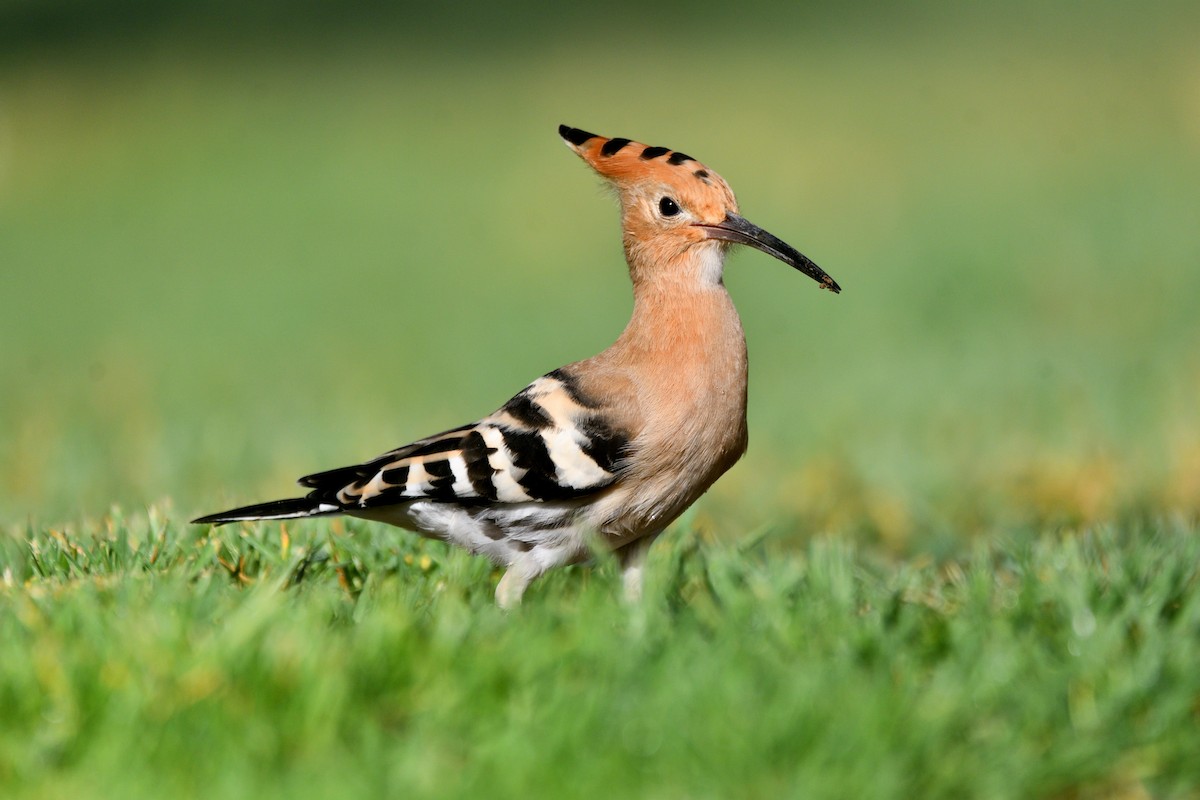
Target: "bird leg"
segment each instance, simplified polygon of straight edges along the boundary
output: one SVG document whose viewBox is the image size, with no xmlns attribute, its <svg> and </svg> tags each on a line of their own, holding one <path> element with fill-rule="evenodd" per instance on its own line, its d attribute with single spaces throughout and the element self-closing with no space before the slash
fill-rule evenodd
<svg viewBox="0 0 1200 800">
<path fill-rule="evenodd" d="M 495 598 L 497 605 L 504 610 L 510 610 L 520 605 L 524 592 L 532 581 L 543 571 L 532 559 L 522 558 L 512 562 L 496 587 Z"/>
<path fill-rule="evenodd" d="M 623 594 L 627 602 L 633 603 L 641 600 L 644 580 L 644 566 L 647 554 L 651 546 L 660 533 L 655 533 L 643 537 L 617 551 L 616 554 L 622 573 Z"/>
</svg>

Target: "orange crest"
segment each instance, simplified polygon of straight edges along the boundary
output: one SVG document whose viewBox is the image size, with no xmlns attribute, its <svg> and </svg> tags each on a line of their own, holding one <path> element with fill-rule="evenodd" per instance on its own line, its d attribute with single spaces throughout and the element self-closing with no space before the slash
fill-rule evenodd
<svg viewBox="0 0 1200 800">
<path fill-rule="evenodd" d="M 672 187 L 685 196 L 689 196 L 702 205 L 718 205 L 736 213 L 737 203 L 732 191 L 720 175 L 688 155 L 662 146 L 649 146 L 620 137 L 608 138 L 560 124 L 559 133 L 569 147 L 600 175 L 622 188 L 635 184 L 651 182 Z"/>
</svg>

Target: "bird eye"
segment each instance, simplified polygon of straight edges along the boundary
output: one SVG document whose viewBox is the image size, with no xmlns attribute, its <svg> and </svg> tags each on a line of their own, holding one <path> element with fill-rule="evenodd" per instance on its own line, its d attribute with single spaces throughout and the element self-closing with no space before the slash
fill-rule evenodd
<svg viewBox="0 0 1200 800">
<path fill-rule="evenodd" d="M 678 204 L 671 197 L 662 197 L 659 202 L 660 213 L 666 217 L 672 217 L 680 213 L 681 210 Z"/>
</svg>

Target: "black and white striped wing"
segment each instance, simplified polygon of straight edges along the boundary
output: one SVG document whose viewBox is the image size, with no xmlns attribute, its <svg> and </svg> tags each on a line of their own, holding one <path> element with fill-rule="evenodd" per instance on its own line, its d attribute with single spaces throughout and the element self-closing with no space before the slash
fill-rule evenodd
<svg viewBox="0 0 1200 800">
<path fill-rule="evenodd" d="M 478 422 L 415 442 L 364 464 L 303 477 L 301 484 L 315 489 L 309 497 L 346 509 L 379 507 L 420 498 L 473 504 L 516 503 L 572 499 L 592 493 L 616 481 L 628 438 L 607 425 L 597 409 L 575 391 L 569 378 L 560 371 L 538 379 L 495 413 Z"/>
</svg>

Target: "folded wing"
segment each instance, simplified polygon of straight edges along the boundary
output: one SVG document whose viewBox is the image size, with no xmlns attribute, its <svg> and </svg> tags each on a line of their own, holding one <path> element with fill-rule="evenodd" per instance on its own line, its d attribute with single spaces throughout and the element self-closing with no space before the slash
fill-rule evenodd
<svg viewBox="0 0 1200 800">
<path fill-rule="evenodd" d="M 421 498 L 473 504 L 516 503 L 573 499 L 602 489 L 617 480 L 628 438 L 607 424 L 602 413 L 585 397 L 579 395 L 567 374 L 557 371 L 535 381 L 496 412 L 478 422 L 414 442 L 363 464 L 302 477 L 300 484 L 313 489 L 307 499 L 343 510 L 374 508 Z"/>
</svg>

